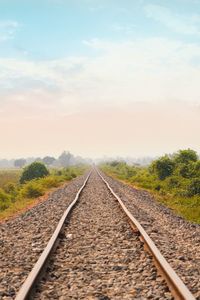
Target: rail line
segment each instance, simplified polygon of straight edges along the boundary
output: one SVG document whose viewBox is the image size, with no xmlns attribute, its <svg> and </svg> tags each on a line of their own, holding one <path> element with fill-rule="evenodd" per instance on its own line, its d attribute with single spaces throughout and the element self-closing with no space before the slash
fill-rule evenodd
<svg viewBox="0 0 200 300">
<path fill-rule="evenodd" d="M 195 298 L 162 255 L 152 240 L 140 224 L 127 209 L 120 198 L 113 190 L 96 167 L 95 170 L 110 192 L 118 202 L 121 208 L 126 215 L 132 228 L 137 229 L 138 232 L 146 248 L 153 258 L 158 271 L 164 278 L 171 292 L 175 299 L 180 300 L 195 300 Z M 15 299 L 16 300 L 20 300 L 31 299 L 34 294 L 34 291 L 36 286 L 40 280 L 41 276 L 44 274 L 49 260 L 52 254 L 56 248 L 59 242 L 59 238 L 62 233 L 66 221 L 75 206 L 78 202 L 79 198 L 89 179 L 92 171 L 91 170 L 83 184 L 76 195 L 75 199 L 69 206 L 64 213 L 59 222 L 56 229 L 53 234 L 47 245 L 22 286 L 19 291 Z"/>
<path fill-rule="evenodd" d="M 148 250 L 154 258 L 156 266 L 158 270 L 165 279 L 169 287 L 169 288 L 175 299 L 186 300 L 195 299 L 191 292 L 189 290 L 180 278 L 172 268 L 160 252 L 156 246 L 153 241 L 141 225 L 133 216 L 126 207 L 123 203 L 119 196 L 116 194 L 110 186 L 108 182 L 106 181 L 98 170 L 96 170 L 99 175 L 109 190 L 119 203 L 122 209 L 125 213 L 133 226 L 134 227 L 136 227 L 139 232 L 144 243 Z"/>
<path fill-rule="evenodd" d="M 91 174 L 91 172 L 90 172 L 83 184 L 77 193 L 74 200 L 73 201 L 68 207 L 61 218 L 55 230 L 46 247 L 31 271 L 28 276 L 18 293 L 15 299 L 18 300 L 30 299 L 34 291 L 34 289 L 40 277 L 43 273 L 49 259 L 52 253 L 55 249 L 59 241 L 59 236 L 62 232 L 65 223 L 67 218 L 79 199 L 80 195 L 82 191 L 86 185 Z"/>
</svg>

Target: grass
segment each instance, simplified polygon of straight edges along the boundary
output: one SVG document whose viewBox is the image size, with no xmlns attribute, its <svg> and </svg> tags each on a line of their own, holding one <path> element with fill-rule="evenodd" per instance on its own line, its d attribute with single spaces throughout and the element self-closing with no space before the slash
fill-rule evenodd
<svg viewBox="0 0 200 300">
<path fill-rule="evenodd" d="M 3 188 L 7 183 L 11 182 L 15 184 L 16 184 L 20 181 L 19 180 L 22 170 L 10 169 L 4 169 L 0 170 L 0 188 Z"/>
<path fill-rule="evenodd" d="M 200 224 L 200 197 L 198 196 L 193 197 L 189 198 L 170 195 L 171 194 L 161 196 L 156 193 L 157 194 L 154 193 L 157 200 L 163 204 L 169 207 L 173 210 L 179 215 L 190 221 Z"/>
<path fill-rule="evenodd" d="M 183 217 L 187 220 L 200 224 L 200 195 L 190 196 L 185 192 L 190 183 L 190 179 L 186 179 L 176 175 L 177 176 L 172 175 L 164 180 L 160 180 L 153 174 L 149 172 L 148 168 L 142 167 L 129 166 L 124 163 L 115 164 L 113 165 L 108 163 L 100 166 L 103 171 L 109 175 L 126 183 L 130 184 L 136 188 L 148 190 L 152 194 L 154 195 L 155 200 L 165 205 L 170 208 L 178 215 Z"/>
<path fill-rule="evenodd" d="M 58 170 L 51 170 L 50 175 L 46 177 L 32 180 L 27 182 L 24 184 L 20 184 L 19 181 L 22 170 L 1 170 L 0 173 L 0 221 L 8 218 L 12 216 L 21 211 L 25 210 L 38 202 L 37 198 L 44 195 L 51 190 L 58 187 L 64 183 L 84 173 L 87 168 L 87 166 L 80 165 Z"/>
</svg>

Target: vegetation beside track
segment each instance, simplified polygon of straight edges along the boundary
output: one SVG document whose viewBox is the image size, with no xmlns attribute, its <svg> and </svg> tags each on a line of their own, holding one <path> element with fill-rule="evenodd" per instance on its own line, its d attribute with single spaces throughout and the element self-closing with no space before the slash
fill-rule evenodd
<svg viewBox="0 0 200 300">
<path fill-rule="evenodd" d="M 0 172 L 0 188 L 2 188 L 9 182 L 13 182 L 11 183 L 17 184 L 19 181 L 21 174 L 22 170 L 16 169 L 1 169 Z"/>
<path fill-rule="evenodd" d="M 154 194 L 156 200 L 174 210 L 176 213 L 193 222 L 200 223 L 200 161 L 196 152 L 189 149 L 187 150 L 181 150 L 171 155 L 166 155 L 152 162 L 150 166 L 146 167 L 136 166 L 131 166 L 122 161 L 114 161 L 107 163 L 105 163 L 100 166 L 103 171 L 108 174 L 127 183 L 129 183 L 138 188 L 143 188 Z"/>
<path fill-rule="evenodd" d="M 82 174 L 86 171 L 87 167 L 86 165 L 79 165 L 77 166 L 72 166 L 67 168 L 57 169 L 53 169 L 49 171 L 49 175 L 45 177 L 31 180 L 21 184 L 20 179 L 23 173 L 22 170 L 1 170 L 0 173 L 0 220 L 7 218 L 13 215 L 22 210 L 27 208 L 35 203 L 37 197 L 43 196 L 47 192 L 53 188 L 57 188 L 64 183 Z"/>
</svg>

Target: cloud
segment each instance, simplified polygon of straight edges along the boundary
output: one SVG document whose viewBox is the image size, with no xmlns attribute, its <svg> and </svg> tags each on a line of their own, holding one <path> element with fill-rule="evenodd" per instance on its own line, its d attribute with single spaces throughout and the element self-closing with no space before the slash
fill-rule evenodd
<svg viewBox="0 0 200 300">
<path fill-rule="evenodd" d="M 126 105 L 132 105 L 132 103 L 180 103 L 180 105 L 194 105 L 200 103 L 199 79 L 200 75 L 200 45 L 161 38 L 149 38 L 120 42 L 112 42 L 105 40 L 95 39 L 84 41 L 85 46 L 90 48 L 96 54 L 89 57 L 69 57 L 46 61 L 37 61 L 13 59 L 0 59 L 1 108 L 5 108 L 8 112 L 11 107 L 16 108 L 19 101 L 21 109 L 23 106 L 29 118 L 35 110 L 34 116 L 42 114 L 48 117 L 54 116 L 54 112 L 61 116 L 90 110 L 96 107 L 97 109 L 111 107 L 117 107 L 121 109 Z M 52 104 L 48 106 L 48 101 Z M 1 113 L 1 117 L 6 114 Z"/>
<path fill-rule="evenodd" d="M 112 25 L 111 29 L 116 32 L 123 33 L 127 35 L 134 33 L 136 26 L 134 25 L 127 25 L 116 24 Z"/>
<path fill-rule="evenodd" d="M 199 119 L 200 115 L 200 92 L 199 88 L 200 68 L 200 48 L 198 44 L 182 42 L 164 38 L 150 38 L 116 42 L 112 42 L 107 40 L 95 39 L 84 41 L 85 47 L 89 47 L 93 55 L 80 57 L 67 57 L 53 60 L 39 61 L 24 59 L 0 58 L 0 131 L 2 142 L 1 152 L 11 156 L 37 153 L 39 143 L 41 152 L 48 153 L 48 149 L 52 149 L 58 153 L 70 145 L 71 151 L 85 155 L 100 155 L 104 153 L 112 155 L 117 154 L 142 155 L 166 152 L 171 152 L 179 148 L 190 147 L 198 147 L 198 141 L 196 137 L 200 129 Z M 84 146 L 79 138 L 80 134 L 84 136 Z M 31 135 L 31 142 L 27 144 L 25 139 Z"/>
<path fill-rule="evenodd" d="M 176 32 L 181 34 L 192 35 L 199 35 L 200 33 L 200 15 L 196 14 L 190 15 L 191 16 L 186 15 L 182 15 L 177 13 L 175 13 L 168 8 L 160 5 L 159 5 L 150 4 L 145 6 L 145 10 L 146 16 L 156 21 L 161 23 L 167 27 L 168 28 Z"/>
<path fill-rule="evenodd" d="M 0 21 L 0 42 L 7 41 L 5 40 L 13 39 L 14 37 L 14 35 L 16 31 L 19 27 L 20 26 L 18 22 L 14 21 L 6 20 L 2 21 Z"/>
</svg>

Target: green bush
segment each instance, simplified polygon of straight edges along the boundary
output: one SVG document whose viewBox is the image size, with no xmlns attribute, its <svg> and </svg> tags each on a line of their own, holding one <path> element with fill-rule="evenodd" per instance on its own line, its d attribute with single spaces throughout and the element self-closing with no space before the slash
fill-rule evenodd
<svg viewBox="0 0 200 300">
<path fill-rule="evenodd" d="M 116 166 L 120 165 L 121 162 L 116 160 L 111 162 L 110 163 L 111 168 L 112 167 L 116 167 Z"/>
<path fill-rule="evenodd" d="M 200 178 L 196 178 L 192 180 L 188 187 L 188 192 L 189 196 L 200 195 Z"/>
<path fill-rule="evenodd" d="M 11 200 L 10 196 L 7 194 L 0 188 L 0 211 L 2 211 L 6 209 L 10 206 Z"/>
<path fill-rule="evenodd" d="M 64 168 L 63 170 L 63 174 L 66 180 L 70 180 L 76 177 L 77 177 L 78 173 L 75 167 L 67 167 L 69 168 Z"/>
<path fill-rule="evenodd" d="M 194 176 L 195 175 L 194 168 L 194 163 L 189 163 L 185 164 L 181 164 L 178 169 L 179 170 L 179 174 L 183 177 L 186 178 L 190 178 Z"/>
<path fill-rule="evenodd" d="M 16 184 L 15 184 L 12 182 L 8 182 L 8 183 L 4 185 L 3 189 L 6 193 L 10 194 L 14 194 L 16 191 Z"/>
<path fill-rule="evenodd" d="M 62 170 L 55 170 L 55 175 L 60 176 L 63 174 Z"/>
<path fill-rule="evenodd" d="M 195 163 L 194 164 L 194 174 L 198 177 L 200 177 L 200 160 L 199 160 Z"/>
<path fill-rule="evenodd" d="M 149 169 L 152 173 L 156 174 L 157 177 L 161 180 L 163 180 L 172 174 L 175 168 L 175 163 L 166 155 L 159 159 L 155 160 L 151 165 Z"/>
<path fill-rule="evenodd" d="M 48 169 L 46 167 L 43 163 L 37 162 L 33 162 L 33 163 L 26 167 L 24 170 L 20 179 L 20 183 L 22 183 L 22 184 L 33 179 L 42 178 L 48 175 L 49 173 Z"/>
<path fill-rule="evenodd" d="M 71 180 L 72 178 L 72 176 L 68 174 L 65 174 L 64 177 L 65 180 Z"/>
<path fill-rule="evenodd" d="M 36 181 L 32 181 L 27 183 L 22 187 L 22 189 L 20 191 L 20 196 L 22 196 L 24 198 L 35 198 L 43 195 L 44 194 L 44 190 L 42 186 Z"/>
<path fill-rule="evenodd" d="M 170 155 L 166 155 L 152 162 L 149 167 L 142 167 L 130 166 L 123 162 L 114 161 L 110 163 L 105 163 L 101 165 L 101 169 L 106 173 L 119 179 L 125 180 L 133 184 L 134 186 L 147 189 L 153 191 L 155 194 L 157 199 L 174 210 L 178 213 L 186 217 L 188 219 L 200 223 L 200 160 L 199 160 L 196 152 L 190 149 L 185 150 L 181 150 L 174 154 Z"/>
<path fill-rule="evenodd" d="M 196 162 L 198 160 L 198 156 L 196 152 L 196 151 L 189 149 L 185 150 L 180 150 L 174 155 L 174 159 L 176 163 L 183 163 Z"/>
<path fill-rule="evenodd" d="M 37 162 L 32 164 L 24 169 L 24 173 L 21 179 L 22 184 L 19 184 L 19 179 L 22 172 L 16 171 L 0 171 L 0 218 L 9 216 L 18 211 L 26 207 L 27 200 L 31 202 L 35 200 L 30 200 L 38 197 L 44 195 L 45 191 L 53 187 L 58 187 L 63 181 L 72 179 L 72 178 L 82 174 L 88 169 L 88 165 L 79 165 L 67 168 L 66 170 L 62 169 L 58 170 L 57 169 L 51 170 L 51 175 L 47 176 L 48 172 L 45 166 L 45 172 L 34 172 L 42 169 L 35 167 L 41 164 L 43 169 L 43 164 Z M 30 174 L 26 171 L 31 171 L 31 174 Z M 15 177 L 12 176 L 14 173 Z M 30 178 L 34 177 L 34 179 Z"/>
<path fill-rule="evenodd" d="M 166 186 L 169 188 L 176 188 L 180 187 L 180 177 L 178 176 L 170 176 L 172 177 L 168 177 L 165 182 L 166 182 Z"/>
<path fill-rule="evenodd" d="M 48 189 L 49 188 L 54 187 L 58 187 L 61 181 L 62 182 L 64 180 L 63 177 L 60 176 L 60 177 L 52 175 L 47 177 L 46 177 L 41 180 L 40 182 L 42 186 Z"/>
</svg>

